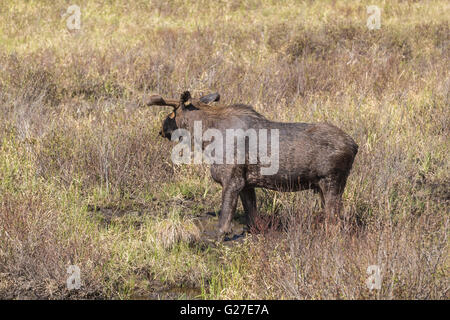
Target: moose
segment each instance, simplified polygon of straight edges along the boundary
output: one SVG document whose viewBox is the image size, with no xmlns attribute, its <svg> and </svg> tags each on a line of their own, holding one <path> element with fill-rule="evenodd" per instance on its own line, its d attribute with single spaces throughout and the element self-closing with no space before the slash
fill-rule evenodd
<svg viewBox="0 0 450 320">
<path fill-rule="evenodd" d="M 193 133 L 195 123 L 200 121 L 204 130 L 212 128 L 226 135 L 228 129 L 240 129 L 245 132 L 252 130 L 274 130 L 278 131 L 277 151 L 270 142 L 269 152 L 273 153 L 277 152 L 278 159 L 277 172 L 272 174 L 262 174 L 263 163 L 258 156 L 256 161 L 250 162 L 251 138 L 245 135 L 245 158 L 243 162 L 212 163 L 210 170 L 213 180 L 222 185 L 222 202 L 217 231 L 218 237 L 223 237 L 231 231 L 231 223 L 240 197 L 249 226 L 254 223 L 257 212 L 257 206 L 255 188 L 265 188 L 278 191 L 289 192 L 311 189 L 320 195 L 322 206 L 325 212 L 325 221 L 335 221 L 346 218 L 341 214 L 343 191 L 359 147 L 350 136 L 332 124 L 326 123 L 287 123 L 268 120 L 250 106 L 242 104 L 223 105 L 219 104 L 211 105 L 212 102 L 221 100 L 219 94 L 212 94 L 196 99 L 192 98 L 189 91 L 184 91 L 179 99 L 166 99 L 158 95 L 151 95 L 144 103 L 148 106 L 169 106 L 174 109 L 163 121 L 160 135 L 170 140 L 178 140 L 177 129 L 183 129 Z M 269 141 L 275 138 L 271 135 Z"/>
</svg>

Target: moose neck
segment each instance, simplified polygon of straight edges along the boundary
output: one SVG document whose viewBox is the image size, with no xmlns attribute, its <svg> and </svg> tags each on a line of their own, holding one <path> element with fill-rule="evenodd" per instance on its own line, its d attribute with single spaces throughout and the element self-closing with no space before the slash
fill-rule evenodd
<svg viewBox="0 0 450 320">
<path fill-rule="evenodd" d="M 199 125 L 200 125 L 203 134 L 204 131 L 211 128 L 215 128 L 219 129 L 219 123 L 218 119 L 214 119 L 210 117 L 201 110 L 193 110 L 195 111 L 190 111 L 179 121 L 177 121 L 177 126 L 180 128 L 185 129 L 189 131 L 191 135 L 195 135 L 194 128 L 196 127 L 198 131 Z"/>
</svg>

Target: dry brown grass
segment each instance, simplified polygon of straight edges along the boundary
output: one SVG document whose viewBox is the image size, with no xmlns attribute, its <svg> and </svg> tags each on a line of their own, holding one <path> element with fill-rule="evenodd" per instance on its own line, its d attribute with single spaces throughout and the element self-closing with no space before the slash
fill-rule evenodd
<svg viewBox="0 0 450 320">
<path fill-rule="evenodd" d="M 182 285 L 201 289 L 201 298 L 368 299 L 448 299 L 449 148 L 450 91 L 449 6 L 446 1 L 390 1 L 382 4 L 382 29 L 370 32 L 365 26 L 367 2 L 339 1 L 178 1 L 174 4 L 163 1 L 118 2 L 104 7 L 97 1 L 80 1 L 83 17 L 81 31 L 68 32 L 59 14 L 68 7 L 65 1 L 17 2 L 10 0 L 0 3 L 0 279 L 0 298 L 32 297 L 57 298 L 102 297 L 129 298 L 135 296 L 160 297 L 167 288 Z M 260 191 L 261 220 L 257 230 L 242 243 L 209 249 L 197 243 L 198 231 L 192 221 L 200 214 L 220 206 L 220 189 L 210 181 L 205 167 L 174 166 L 170 160 L 171 144 L 158 138 L 160 120 L 167 112 L 165 108 L 139 109 L 139 99 L 150 92 L 175 97 L 188 88 L 196 95 L 217 90 L 225 103 L 249 103 L 270 120 L 315 122 L 330 121 L 350 134 L 360 147 L 344 196 L 344 211 L 358 222 L 357 231 L 325 235 L 315 222 L 318 212 L 317 200 L 311 193 L 285 194 Z M 80 292 L 66 290 L 67 266 L 75 263 L 81 267 L 84 286 Z M 365 284 L 367 266 L 379 264 L 383 272 L 382 290 L 369 292 Z"/>
</svg>

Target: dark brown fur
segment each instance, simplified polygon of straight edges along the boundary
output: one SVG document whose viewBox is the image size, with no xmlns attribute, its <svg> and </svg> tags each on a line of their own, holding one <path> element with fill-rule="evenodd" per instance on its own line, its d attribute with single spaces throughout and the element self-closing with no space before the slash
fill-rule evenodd
<svg viewBox="0 0 450 320">
<path fill-rule="evenodd" d="M 224 133 L 226 129 L 279 129 L 279 172 L 273 175 L 262 175 L 260 171 L 261 163 L 253 164 L 248 163 L 242 164 L 211 164 L 211 177 L 223 186 L 222 205 L 218 230 L 221 235 L 230 231 L 231 221 L 236 209 L 238 196 L 240 197 L 246 214 L 251 224 L 257 214 L 255 188 L 266 188 L 274 190 L 287 192 L 311 189 L 319 193 L 328 218 L 333 218 L 340 215 L 342 196 L 358 147 L 351 137 L 335 126 L 327 123 L 281 123 L 268 120 L 249 106 L 239 104 L 228 106 L 210 106 L 198 100 L 191 99 L 189 92 L 184 92 L 178 104 L 171 100 L 174 111 L 165 120 L 160 134 L 170 140 L 172 132 L 178 128 L 189 129 L 192 133 L 194 121 L 202 121 L 203 129 L 214 128 Z M 153 101 L 160 101 L 158 97 L 152 97 Z M 160 105 L 163 103 L 149 103 L 149 105 L 156 104 Z"/>
</svg>

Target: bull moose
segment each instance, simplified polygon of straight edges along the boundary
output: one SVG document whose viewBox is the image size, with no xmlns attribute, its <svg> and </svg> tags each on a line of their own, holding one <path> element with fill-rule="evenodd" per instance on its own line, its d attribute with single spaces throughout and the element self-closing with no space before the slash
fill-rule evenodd
<svg viewBox="0 0 450 320">
<path fill-rule="evenodd" d="M 243 133 L 252 130 L 277 130 L 277 151 L 270 142 L 269 152 L 278 154 L 277 172 L 268 175 L 261 172 L 264 165 L 259 157 L 252 164 L 249 152 L 251 143 L 249 135 L 245 136 L 245 161 L 238 163 L 220 162 L 212 163 L 210 170 L 213 179 L 222 185 L 222 203 L 217 231 L 220 237 L 231 231 L 231 222 L 237 206 L 238 196 L 241 199 L 247 220 L 250 225 L 254 222 L 257 212 L 255 188 L 264 188 L 286 192 L 311 189 L 320 195 L 322 207 L 324 207 L 327 221 L 341 217 L 342 196 L 348 177 L 359 147 L 350 136 L 335 126 L 327 123 L 285 123 L 268 120 L 250 106 L 241 104 L 225 105 L 210 105 L 211 102 L 220 100 L 219 94 L 213 94 L 197 99 L 192 98 L 189 91 L 184 91 L 179 99 L 165 99 L 158 95 L 150 96 L 145 104 L 149 106 L 169 106 L 174 109 L 163 121 L 160 135 L 170 140 L 177 140 L 176 129 L 183 129 L 193 134 L 195 122 L 201 122 L 203 130 L 214 129 L 225 136 L 228 129 L 241 129 Z M 274 143 L 274 135 L 268 140 Z"/>
</svg>

